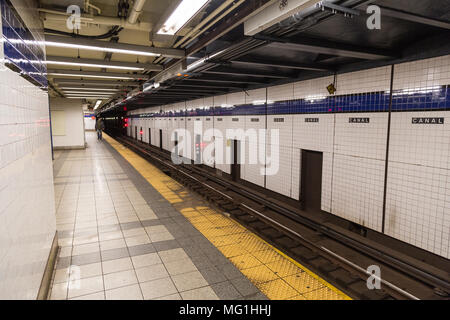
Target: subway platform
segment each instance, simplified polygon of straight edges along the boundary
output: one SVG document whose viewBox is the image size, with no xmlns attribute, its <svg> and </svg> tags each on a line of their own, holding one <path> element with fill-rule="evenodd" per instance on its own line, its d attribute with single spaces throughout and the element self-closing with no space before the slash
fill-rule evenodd
<svg viewBox="0 0 450 320">
<path fill-rule="evenodd" d="M 58 237 L 60 246 L 49 298 L 53 300 L 182 300 L 343 300 L 349 297 L 230 218 L 224 212 L 220 212 L 162 172 L 147 161 L 106 135 L 103 141 L 97 141 L 96 134 L 87 132 L 86 137 L 88 147 L 84 150 L 59 151 L 55 153 L 54 170 Z"/>
</svg>

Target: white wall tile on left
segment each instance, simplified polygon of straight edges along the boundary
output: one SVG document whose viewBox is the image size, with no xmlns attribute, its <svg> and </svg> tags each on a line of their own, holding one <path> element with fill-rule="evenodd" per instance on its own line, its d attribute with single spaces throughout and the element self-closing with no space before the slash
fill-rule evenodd
<svg viewBox="0 0 450 320">
<path fill-rule="evenodd" d="M 48 94 L 4 66 L 0 64 L 0 227 L 0 299 L 36 299 L 49 255 L 52 242 L 56 232 L 55 215 L 55 207 L 49 121 L 49 115 Z"/>
</svg>

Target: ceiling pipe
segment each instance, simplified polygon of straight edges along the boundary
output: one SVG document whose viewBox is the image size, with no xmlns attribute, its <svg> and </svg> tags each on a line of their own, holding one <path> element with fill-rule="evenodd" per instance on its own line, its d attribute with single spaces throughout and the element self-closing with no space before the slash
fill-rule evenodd
<svg viewBox="0 0 450 320">
<path fill-rule="evenodd" d="M 231 4 L 235 1 L 233 0 L 227 0 L 222 4 L 208 16 L 196 26 L 187 34 L 172 47 L 176 48 L 179 46 L 192 36 L 196 37 L 195 33 L 201 28 L 218 15 L 224 10 Z"/>
<path fill-rule="evenodd" d="M 135 0 L 132 8 L 128 18 L 128 23 L 132 24 L 133 25 L 136 23 L 143 10 L 143 7 L 146 1 L 147 0 Z"/>
<path fill-rule="evenodd" d="M 99 16 L 89 15 L 84 14 L 80 16 L 81 23 L 97 25 L 112 26 L 117 26 L 122 27 L 125 29 L 150 32 L 152 29 L 152 23 L 147 23 L 141 22 L 132 24 L 125 20 L 119 18 L 103 16 Z M 59 11 L 40 8 L 41 16 L 44 20 L 53 21 L 63 21 L 65 22 L 70 15 L 65 12 Z"/>
</svg>

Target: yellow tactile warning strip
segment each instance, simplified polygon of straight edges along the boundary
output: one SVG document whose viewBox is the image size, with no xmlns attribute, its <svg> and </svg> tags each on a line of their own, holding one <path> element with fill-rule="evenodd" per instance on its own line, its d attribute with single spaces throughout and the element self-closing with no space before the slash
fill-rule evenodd
<svg viewBox="0 0 450 320">
<path fill-rule="evenodd" d="M 189 220 L 195 228 L 199 231 L 212 243 L 262 292 L 271 300 L 351 300 L 348 296 L 306 268 L 243 227 L 237 222 L 214 209 L 204 206 L 194 206 L 188 202 L 185 208 L 184 199 L 188 195 L 183 186 L 165 174 L 146 160 L 105 134 L 105 140 L 125 158 L 157 191 Z"/>
</svg>

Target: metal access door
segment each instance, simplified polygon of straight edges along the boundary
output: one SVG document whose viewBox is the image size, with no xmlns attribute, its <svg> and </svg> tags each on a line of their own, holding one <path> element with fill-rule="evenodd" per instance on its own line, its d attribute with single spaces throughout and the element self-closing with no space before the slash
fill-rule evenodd
<svg viewBox="0 0 450 320">
<path fill-rule="evenodd" d="M 241 173 L 240 154 L 240 141 L 238 140 L 232 140 L 231 143 L 232 152 L 231 157 L 232 162 L 231 165 L 231 176 L 233 181 L 237 181 L 240 180 Z"/>
<path fill-rule="evenodd" d="M 160 128 L 159 132 L 160 144 L 160 149 L 163 150 L 163 132 Z"/>
<path fill-rule="evenodd" d="M 148 129 L 149 139 L 149 145 L 151 145 L 151 128 Z"/>
<path fill-rule="evenodd" d="M 302 206 L 302 210 L 306 211 L 315 212 L 321 211 L 322 182 L 323 153 L 314 151 L 302 150 L 301 159 L 301 190 L 300 199 Z"/>
<path fill-rule="evenodd" d="M 201 153 L 201 135 L 196 135 L 195 138 L 195 163 L 197 164 L 201 164 L 202 160 Z"/>
</svg>

